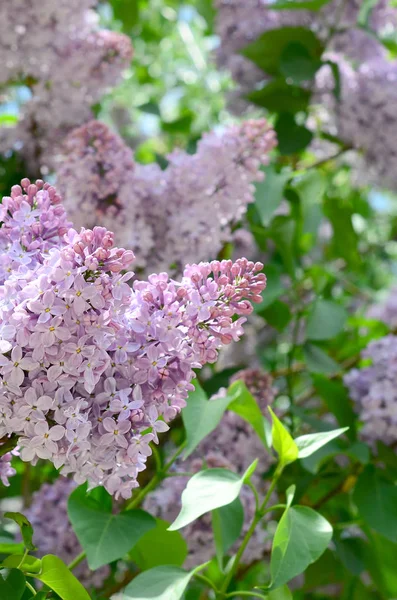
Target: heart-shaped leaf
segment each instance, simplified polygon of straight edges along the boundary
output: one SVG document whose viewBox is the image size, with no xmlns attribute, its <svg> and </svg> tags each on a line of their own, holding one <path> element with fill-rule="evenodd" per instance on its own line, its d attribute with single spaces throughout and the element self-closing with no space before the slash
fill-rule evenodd
<svg viewBox="0 0 397 600">
<path fill-rule="evenodd" d="M 256 462 L 247 469 L 245 474 L 241 477 L 228 470 L 219 468 L 203 470 L 197 473 L 189 480 L 185 489 L 182 494 L 182 505 L 180 513 L 169 528 L 170 531 L 177 530 L 187 525 L 204 514 L 213 510 L 232 503 L 239 495 L 242 487 L 247 476 L 252 473 L 252 469 Z"/>
<path fill-rule="evenodd" d="M 168 531 L 169 523 L 160 519 L 156 519 L 156 526 L 141 537 L 129 554 L 133 561 L 139 566 L 141 570 L 147 570 L 162 565 L 172 565 L 181 566 L 185 561 L 188 551 L 187 543 L 181 534 L 177 531 Z"/>
<path fill-rule="evenodd" d="M 330 431 L 304 435 L 299 437 L 294 440 L 299 450 L 298 458 L 304 458 L 310 456 L 322 447 L 328 443 L 332 440 L 338 437 L 343 433 L 348 430 L 348 426 L 344 428 L 342 428 Z"/>
<path fill-rule="evenodd" d="M 36 575 L 36 578 L 43 582 L 63 600 L 90 600 L 88 593 L 82 585 L 63 562 L 61 559 L 53 555 L 45 555 L 42 560 L 42 569 L 40 573 Z"/>
<path fill-rule="evenodd" d="M 157 600 L 180 600 L 182 597 L 190 580 L 198 570 L 204 567 L 204 564 L 188 572 L 175 566 L 171 566 L 167 565 L 154 568 L 139 574 L 124 590 L 123 600 L 146 600 L 150 599 Z"/>
<path fill-rule="evenodd" d="M 300 506 L 293 506 L 286 509 L 278 525 L 273 542 L 271 558 L 271 589 L 276 589 L 304 571 L 307 567 L 321 556 L 327 547 L 332 537 L 332 528 L 328 521 L 315 511 L 308 507 Z"/>
<path fill-rule="evenodd" d="M 212 511 L 212 523 L 216 553 L 219 565 L 222 569 L 222 559 L 239 537 L 241 533 L 244 522 L 244 510 L 240 499 L 236 498 L 232 503 Z"/>
<path fill-rule="evenodd" d="M 132 510 L 113 515 L 108 504 L 104 509 L 106 499 L 102 502 L 101 497 L 108 494 L 103 488 L 91 495 L 87 495 L 85 486 L 80 486 L 71 494 L 68 504 L 68 514 L 74 530 L 80 543 L 87 555 L 87 560 L 91 569 L 95 569 L 123 557 L 147 531 L 155 527 L 155 519 L 142 510 Z"/>
<path fill-rule="evenodd" d="M 184 455 L 185 459 L 196 449 L 200 442 L 216 428 L 220 422 L 224 413 L 232 399 L 228 397 L 211 400 L 208 400 L 207 396 L 196 380 L 194 383 L 196 389 L 189 394 L 186 407 L 182 411 L 182 417 L 186 433 L 187 443 Z"/>
</svg>

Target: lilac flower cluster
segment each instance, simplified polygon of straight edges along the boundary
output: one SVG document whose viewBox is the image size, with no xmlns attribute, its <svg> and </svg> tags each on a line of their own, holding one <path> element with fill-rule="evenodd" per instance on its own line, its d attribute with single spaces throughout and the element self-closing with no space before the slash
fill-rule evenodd
<svg viewBox="0 0 397 600">
<path fill-rule="evenodd" d="M 15 450 L 5 454 L 0 457 L 0 480 L 4 486 L 8 487 L 10 484 L 8 479 L 16 474 L 16 470 L 12 467 L 11 462 L 13 455 L 18 454 Z"/>
<path fill-rule="evenodd" d="M 127 284 L 134 273 L 123 274 L 134 258 L 133 252 L 114 247 L 112 233 L 103 228 L 68 230 L 64 210 L 54 189 L 40 181 L 35 184 L 23 179 L 21 186 L 14 186 L 11 197 L 3 199 L 0 234 L 2 247 L 15 249 L 3 266 L 3 284 L 0 288 L 0 333 L 1 337 L 0 374 L 0 436 L 13 434 L 19 437 L 22 459 L 35 464 L 39 458 L 48 459 L 65 474 L 72 473 L 77 484 L 88 481 L 90 486 L 104 485 L 110 494 L 127 498 L 138 484 L 136 480 L 151 452 L 150 442 L 158 442 L 158 433 L 168 430 L 167 424 L 185 404 L 195 369 L 216 361 L 219 347 L 239 339 L 245 318 L 252 310 L 251 301 L 259 302 L 266 283 L 261 264 L 244 259 L 187 265 L 180 283 L 169 279 L 166 273 L 149 275 L 148 281 L 135 281 L 132 288 Z"/>
<path fill-rule="evenodd" d="M 337 59 L 341 78 L 341 98 L 337 102 L 329 91 L 330 73 L 324 68 L 317 79 L 318 97 L 319 101 L 327 104 L 334 120 L 335 132 L 345 143 L 362 151 L 366 169 L 366 178 L 391 189 L 397 189 L 397 179 L 395 166 L 397 157 L 397 153 L 395 145 L 395 137 L 397 133 L 397 122 L 395 118 L 395 110 L 397 71 L 397 65 L 396 61 L 391 62 L 382 58 L 372 60 L 362 64 L 355 70 L 341 58 Z"/>
<path fill-rule="evenodd" d="M 121 73 L 130 63 L 132 52 L 131 42 L 127 36 L 98 28 L 96 15 L 90 8 L 96 4 L 96 0 L 84 0 L 80 2 L 64 0 L 55 3 L 50 0 L 18 0 L 14 2 L 3 2 L 0 8 L 0 51 L 2 58 L 0 69 L 0 82 L 26 85 L 29 89 L 31 97 L 21 109 L 21 117 L 17 125 L 2 131 L 0 151 L 4 152 L 14 149 L 21 152 L 32 170 L 53 168 L 54 156 L 61 141 L 70 130 L 92 118 L 91 106 L 98 102 L 108 87 L 113 85 L 120 79 Z M 40 34 L 32 34 L 32 27 Z"/>
<path fill-rule="evenodd" d="M 351 398 L 356 402 L 356 410 L 363 425 L 361 432 L 362 437 L 367 441 L 372 444 L 379 440 L 388 445 L 394 445 L 397 440 L 397 393 L 396 389 L 397 367 L 397 336 L 389 335 L 378 340 L 371 342 L 362 354 L 363 358 L 371 360 L 371 365 L 360 369 L 353 369 L 345 376 L 344 381 L 350 392 Z"/>
<path fill-rule="evenodd" d="M 61 477 L 52 484 L 45 483 L 33 496 L 31 505 L 25 512 L 34 529 L 34 536 L 33 540 L 38 549 L 37 555 L 41 557 L 47 554 L 54 554 L 60 558 L 67 564 L 82 552 L 82 549 L 68 519 L 67 508 L 68 497 L 76 486 L 72 480 Z M 85 559 L 74 570 L 74 574 L 87 589 L 94 588 L 100 588 L 110 574 L 110 567 L 106 565 L 94 571 L 90 570 Z"/>
<path fill-rule="evenodd" d="M 148 272 L 165 269 L 180 272 L 186 262 L 216 256 L 224 244 L 231 236 L 231 225 L 244 215 L 248 203 L 253 201 L 253 182 L 261 180 L 263 176 L 260 166 L 268 163 L 269 153 L 276 144 L 274 132 L 264 119 L 230 127 L 223 134 L 209 133 L 200 141 L 196 154 L 192 155 L 177 150 L 168 157 L 169 165 L 163 172 L 158 165 L 134 165 L 131 152 L 120 138 L 113 134 L 101 123 L 94 121 L 72 132 L 65 143 L 65 153 L 58 171 L 58 185 L 64 197 L 68 215 L 76 226 L 92 227 L 96 222 L 115 231 L 116 240 L 133 248 L 139 258 L 137 264 Z"/>
<path fill-rule="evenodd" d="M 272 462 L 272 458 L 248 423 L 231 411 L 226 411 L 220 424 L 214 431 L 202 441 L 198 448 L 189 459 L 176 463 L 174 470 L 194 473 L 203 468 L 213 468 L 217 467 L 229 469 L 241 475 L 255 459 L 259 458 L 258 466 L 252 480 L 259 491 L 265 491 L 266 486 L 261 477 L 269 468 Z M 167 478 L 157 490 L 149 494 L 144 504 L 144 508 L 156 516 L 168 521 L 173 521 L 179 512 L 181 496 L 189 478 L 185 476 L 176 476 L 174 472 L 172 477 Z M 188 543 L 189 553 L 185 567 L 190 568 L 211 559 L 215 552 L 210 515 L 205 515 L 182 530 Z M 270 375 L 258 370 L 243 370 L 234 375 L 233 380 L 243 380 L 255 397 L 264 415 L 267 415 L 267 407 L 273 402 L 275 393 Z M 264 528 L 258 526 L 244 554 L 244 562 L 248 564 L 263 557 L 264 552 L 270 548 L 270 540 Z M 244 487 L 240 495 L 243 504 L 245 516 L 242 535 L 245 534 L 255 514 L 255 502 L 251 491 Z M 226 390 L 222 390 L 210 400 L 226 394 Z"/>
<path fill-rule="evenodd" d="M 381 321 L 387 325 L 394 333 L 397 329 L 397 288 L 393 287 L 388 294 L 387 298 L 383 302 L 372 305 L 367 312 L 367 317 L 375 319 Z"/>
<path fill-rule="evenodd" d="M 338 53 L 360 63 L 372 59 L 386 57 L 386 50 L 377 40 L 375 35 L 370 34 L 357 24 L 361 3 L 357 0 L 335 0 L 325 5 L 320 11 L 290 10 L 272 10 L 271 0 L 247 0 L 243 3 L 238 0 L 217 0 L 217 31 L 221 39 L 221 44 L 218 54 L 218 61 L 220 65 L 229 69 L 233 77 L 239 84 L 242 92 L 250 91 L 266 80 L 267 76 L 250 61 L 240 55 L 240 50 L 252 42 L 265 32 L 287 26 L 299 26 L 311 28 L 323 41 L 328 41 L 328 49 Z M 376 35 L 396 29 L 397 13 L 386 0 L 377 2 L 371 13 L 369 27 Z M 330 31 L 334 32 L 329 42 L 329 36 Z M 236 106 L 242 106 L 241 102 Z"/>
</svg>

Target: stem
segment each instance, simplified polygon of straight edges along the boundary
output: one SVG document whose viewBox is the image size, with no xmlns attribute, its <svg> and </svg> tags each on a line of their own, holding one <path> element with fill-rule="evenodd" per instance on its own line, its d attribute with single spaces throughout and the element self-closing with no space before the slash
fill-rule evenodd
<svg viewBox="0 0 397 600">
<path fill-rule="evenodd" d="M 68 565 L 68 569 L 72 571 L 75 567 L 79 565 L 85 558 L 86 556 L 86 552 L 83 551 L 73 559 Z"/>
<path fill-rule="evenodd" d="M 208 578 L 203 575 L 199 574 L 196 573 L 194 576 L 197 580 L 201 581 L 207 585 L 211 588 L 217 593 L 218 593 L 218 590 L 213 582 Z"/>
<path fill-rule="evenodd" d="M 33 596 L 36 596 L 37 592 L 36 591 L 31 584 L 27 581 L 24 583 L 26 584 L 26 588 L 27 588 L 32 592 Z"/>
<path fill-rule="evenodd" d="M 247 546 L 258 524 L 263 517 L 266 511 L 266 507 L 275 488 L 278 480 L 282 472 L 282 469 L 279 465 L 276 470 L 272 481 L 268 491 L 248 530 L 236 555 L 232 566 L 224 581 L 218 596 L 222 598 L 226 597 L 227 590 L 238 568 L 240 561 Z"/>
<path fill-rule="evenodd" d="M 156 473 L 152 479 L 126 506 L 125 510 L 131 510 L 139 506 L 149 492 L 156 488 L 159 483 L 167 476 L 167 472 L 186 446 L 186 442 L 184 442 L 177 450 L 168 462 Z"/>
<path fill-rule="evenodd" d="M 21 569 L 20 568 L 29 552 L 28 549 L 25 549 L 25 551 L 20 562 L 17 567 L 17 569 Z"/>
<path fill-rule="evenodd" d="M 263 595 L 259 593 L 246 591 L 235 591 L 237 592 L 232 592 L 226 595 L 225 597 L 227 598 L 235 596 L 242 596 L 258 598 L 266 600 L 268 599 L 268 596 Z"/>
</svg>

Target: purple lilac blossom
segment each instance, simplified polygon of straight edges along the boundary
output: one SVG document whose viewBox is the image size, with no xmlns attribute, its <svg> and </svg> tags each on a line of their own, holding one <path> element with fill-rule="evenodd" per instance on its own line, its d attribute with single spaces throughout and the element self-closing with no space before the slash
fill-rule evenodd
<svg viewBox="0 0 397 600">
<path fill-rule="evenodd" d="M 134 273 L 124 273 L 134 259 L 134 252 L 114 247 L 112 233 L 101 227 L 78 232 L 68 228 L 64 210 L 55 189 L 40 181 L 32 184 L 26 179 L 12 189 L 11 197 L 4 198 L 0 208 L 3 283 L 0 287 L 0 364 L 1 392 L 0 435 L 18 435 L 22 460 L 35 464 L 39 458 L 48 459 L 65 474 L 71 473 L 78 484 L 88 481 L 90 487 L 101 485 L 117 497 L 129 498 L 150 453 L 150 442 L 158 443 L 158 434 L 169 429 L 166 421 L 171 421 L 185 404 L 195 369 L 216 361 L 220 347 L 240 338 L 245 317 L 252 312 L 251 301 L 259 302 L 267 281 L 260 264 L 243 259 L 186 265 L 181 282 L 171 281 L 166 273 L 149 275 L 148 281 L 135 281 L 131 288 L 128 283 Z"/>
<path fill-rule="evenodd" d="M 265 120 L 261 119 L 230 127 L 220 134 L 214 132 L 204 135 L 194 156 L 179 150 L 168 156 L 169 165 L 163 172 L 158 165 L 134 164 L 131 151 L 118 136 L 112 133 L 101 123 L 93 121 L 71 133 L 64 146 L 65 153 L 58 171 L 58 183 L 69 216 L 75 226 L 93 227 L 95 223 L 110 228 L 115 232 L 116 242 L 133 248 L 138 257 L 137 265 L 147 273 L 164 269 L 180 273 L 187 262 L 216 256 L 224 244 L 232 238 L 231 225 L 239 221 L 254 198 L 253 183 L 264 178 L 260 167 L 269 162 L 269 153 L 276 144 L 275 133 Z"/>
<path fill-rule="evenodd" d="M 371 359 L 371 365 L 358 369 L 353 369 L 344 377 L 344 381 L 349 390 L 350 394 L 356 405 L 356 411 L 364 425 L 360 432 L 363 439 L 374 445 L 377 440 L 389 445 L 394 445 L 397 441 L 397 395 L 396 390 L 397 368 L 397 336 L 387 335 L 381 339 L 371 342 L 362 354 L 363 359 Z"/>
<path fill-rule="evenodd" d="M 392 331 L 397 330 L 397 288 L 393 287 L 388 294 L 387 298 L 383 302 L 377 303 L 371 306 L 367 312 L 367 317 L 375 319 L 381 321 L 387 325 Z"/>
<path fill-rule="evenodd" d="M 9 478 L 16 474 L 16 470 L 11 466 L 12 457 L 18 455 L 18 451 L 14 450 L 5 454 L 0 457 L 0 479 L 3 485 L 7 487 L 10 485 Z"/>
<path fill-rule="evenodd" d="M 70 479 L 60 477 L 52 484 L 44 483 L 39 490 L 33 494 L 31 506 L 26 511 L 26 515 L 33 527 L 34 531 L 33 541 L 38 549 L 37 554 L 40 558 L 48 554 L 53 554 L 57 556 L 67 564 L 83 551 L 68 519 L 67 506 L 68 497 L 77 485 Z M 90 570 L 85 559 L 74 570 L 74 574 L 87 589 L 101 587 L 110 574 L 110 567 L 106 565 L 94 571 Z"/>
<path fill-rule="evenodd" d="M 267 485 L 261 477 L 271 466 L 273 459 L 248 423 L 231 411 L 226 411 L 220 424 L 212 433 L 203 440 L 192 456 L 185 461 L 180 460 L 175 464 L 173 476 L 166 479 L 158 489 L 148 495 L 143 507 L 159 518 L 172 522 L 178 514 L 181 506 L 181 495 L 188 481 L 188 477 L 174 475 L 179 471 L 195 473 L 203 468 L 213 468 L 217 467 L 229 469 L 241 475 L 255 459 L 259 458 L 258 466 L 252 480 L 261 494 L 267 490 Z M 189 552 L 185 566 L 191 568 L 210 559 L 215 553 L 210 515 L 205 515 L 182 530 L 188 544 Z M 264 553 L 270 549 L 270 539 L 266 531 L 266 520 L 256 530 L 243 556 L 243 563 L 248 564 L 263 557 Z M 271 378 L 261 372 L 262 384 L 258 389 L 257 378 L 251 391 L 259 390 L 258 403 L 264 415 L 274 396 Z M 251 490 L 243 486 L 240 496 L 244 509 L 244 522 L 242 537 L 246 533 L 255 514 L 255 501 Z M 236 373 L 235 378 L 253 382 L 252 372 L 247 379 L 245 372 Z M 226 394 L 226 390 L 222 390 L 210 400 Z M 233 553 L 241 543 L 241 537 L 235 548 L 229 552 Z"/>
<path fill-rule="evenodd" d="M 16 126 L 2 128 L 0 151 L 7 152 L 13 149 L 21 152 L 30 170 L 35 171 L 41 168 L 43 173 L 54 168 L 54 162 L 60 142 L 70 130 L 92 118 L 91 106 L 99 101 L 109 87 L 115 85 L 120 78 L 123 70 L 131 63 L 132 49 L 130 39 L 125 35 L 98 28 L 96 15 L 89 8 L 96 4 L 94 0 L 52 2 L 39 0 L 18 0 L 11 2 L 4 2 L 0 8 L 0 48 L 2 55 L 0 82 L 26 85 L 29 89 L 32 97 L 21 107 L 21 116 Z"/>
</svg>

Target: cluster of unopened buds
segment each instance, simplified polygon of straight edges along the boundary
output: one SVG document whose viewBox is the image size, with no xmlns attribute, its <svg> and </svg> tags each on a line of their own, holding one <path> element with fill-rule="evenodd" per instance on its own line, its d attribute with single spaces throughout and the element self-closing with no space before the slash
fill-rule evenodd
<svg viewBox="0 0 397 600">
<path fill-rule="evenodd" d="M 243 259 L 188 265 L 180 282 L 170 280 L 166 273 L 149 275 L 148 281 L 132 281 L 133 272 L 124 273 L 134 258 L 133 251 L 113 247 L 113 234 L 102 227 L 77 232 L 69 227 L 60 198 L 53 187 L 38 180 L 34 185 L 26 179 L 14 187 L 10 198 L 4 198 L 1 209 L 0 248 L 2 260 L 0 295 L 0 381 L 0 437 L 13 436 L 18 439 L 22 459 L 35 464 L 39 458 L 51 460 L 65 474 L 72 473 L 77 484 L 88 481 L 90 486 L 102 485 L 112 494 L 126 498 L 130 496 L 151 452 L 150 443 L 158 443 L 158 434 L 168 429 L 167 422 L 173 419 L 185 404 L 195 369 L 216 360 L 220 346 L 239 339 L 245 318 L 252 310 L 251 301 L 259 302 L 266 282 L 262 264 Z"/>
</svg>

